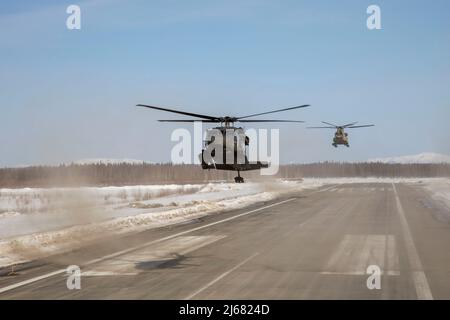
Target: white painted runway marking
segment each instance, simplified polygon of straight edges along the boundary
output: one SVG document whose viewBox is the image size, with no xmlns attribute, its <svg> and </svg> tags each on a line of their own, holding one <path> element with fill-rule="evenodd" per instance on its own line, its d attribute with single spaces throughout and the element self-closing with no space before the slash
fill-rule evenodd
<svg viewBox="0 0 450 320">
<path fill-rule="evenodd" d="M 369 275 L 365 272 L 358 271 L 338 272 L 333 272 L 325 271 L 320 273 L 320 274 L 325 275 L 339 275 L 360 276 L 365 276 Z M 394 276 L 400 276 L 400 271 L 392 271 L 388 270 L 387 272 L 381 272 L 381 275 Z"/>
<path fill-rule="evenodd" d="M 246 263 L 259 254 L 260 253 L 256 253 L 251 256 L 247 258 L 243 261 L 229 270 L 223 273 L 219 276 L 204 286 L 188 296 L 184 299 L 187 300 L 191 299 L 222 279 L 232 272 L 234 271 Z"/>
<path fill-rule="evenodd" d="M 399 263 L 395 239 L 394 235 L 346 235 L 339 244 L 336 250 L 329 260 L 322 274 L 351 275 L 366 275 L 367 266 L 374 265 L 379 266 L 383 273 L 387 275 L 399 275 Z"/>
<path fill-rule="evenodd" d="M 433 298 L 430 287 L 425 274 L 423 270 L 423 266 L 414 243 L 408 222 L 407 221 L 396 187 L 394 183 L 392 183 L 393 190 L 395 195 L 397 207 L 400 218 L 401 225 L 403 230 L 404 239 L 408 258 L 412 270 L 412 277 L 418 300 L 433 300 Z"/>
<path fill-rule="evenodd" d="M 138 274 L 137 272 L 122 272 L 104 271 L 99 271 L 93 270 L 91 271 L 84 272 L 83 271 L 82 276 L 88 276 L 92 277 L 99 276 L 103 277 L 110 276 L 134 276 Z"/>
<path fill-rule="evenodd" d="M 62 269 L 64 270 L 59 270 L 49 273 L 33 278 L 11 285 L 1 288 L 0 289 L 0 293 L 3 293 L 31 283 L 48 278 L 56 275 L 61 274 L 66 272 L 66 269 Z"/>
</svg>

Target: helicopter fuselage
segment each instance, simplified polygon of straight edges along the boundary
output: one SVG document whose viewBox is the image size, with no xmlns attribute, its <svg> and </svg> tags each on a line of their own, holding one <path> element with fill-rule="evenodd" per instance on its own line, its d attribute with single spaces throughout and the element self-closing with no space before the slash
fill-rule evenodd
<svg viewBox="0 0 450 320">
<path fill-rule="evenodd" d="M 332 145 L 335 147 L 337 147 L 339 145 L 344 145 L 348 147 L 349 147 L 348 134 L 346 133 L 345 132 L 343 128 L 337 128 L 337 130 L 333 139 L 333 141 Z"/>
<path fill-rule="evenodd" d="M 249 162 L 247 154 L 249 143 L 249 137 L 244 132 L 243 128 L 226 125 L 227 126 L 217 127 L 207 130 L 202 152 L 199 156 L 201 163 L 202 169 L 209 169 L 238 171 L 244 171 L 257 170 L 263 168 L 268 168 L 268 163 L 264 163 L 259 161 L 255 162 Z"/>
</svg>

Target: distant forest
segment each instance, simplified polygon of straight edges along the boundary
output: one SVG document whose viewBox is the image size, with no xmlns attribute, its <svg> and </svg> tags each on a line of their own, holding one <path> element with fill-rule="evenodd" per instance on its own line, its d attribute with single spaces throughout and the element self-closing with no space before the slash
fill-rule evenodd
<svg viewBox="0 0 450 320">
<path fill-rule="evenodd" d="M 186 183 L 199 183 L 222 180 L 232 181 L 236 173 L 227 171 L 203 170 L 197 165 L 149 164 L 101 164 L 46 166 L 37 166 L 18 168 L 0 168 L 0 188 L 47 187 L 94 186 L 114 186 L 149 184 Z M 327 177 L 450 177 L 450 164 L 395 164 L 373 163 L 350 163 L 325 162 L 321 163 L 281 165 L 275 178 L 296 179 L 306 177 L 314 177 L 318 178 Z M 249 180 L 270 179 L 274 177 L 260 176 L 258 171 L 242 172 L 243 177 Z"/>
</svg>

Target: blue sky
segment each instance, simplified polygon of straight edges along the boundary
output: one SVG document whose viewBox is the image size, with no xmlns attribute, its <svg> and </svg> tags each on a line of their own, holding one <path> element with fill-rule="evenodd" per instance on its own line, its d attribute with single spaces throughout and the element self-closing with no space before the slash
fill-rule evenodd
<svg viewBox="0 0 450 320">
<path fill-rule="evenodd" d="M 160 112 L 132 107 L 138 103 L 153 104 L 215 115 L 242 115 L 301 104 L 312 104 L 311 108 L 280 114 L 277 118 L 306 120 L 308 125 L 318 125 L 321 120 L 339 123 L 357 122 L 377 124 L 374 128 L 349 131 L 351 148 L 334 149 L 331 145 L 332 131 L 306 130 L 306 125 L 280 125 L 282 163 L 327 160 L 363 160 L 375 157 L 418 153 L 428 151 L 450 154 L 450 18 L 450 2 L 444 0 L 430 1 L 178 1 L 47 1 L 4 1 L 0 3 L 0 166 L 70 161 L 85 158 L 132 158 L 153 161 L 170 161 L 170 134 L 176 126 L 158 123 L 156 119 L 172 117 Z M 381 7 L 382 31 L 366 29 L 366 9 L 372 3 Z M 81 6 L 82 30 L 66 29 L 66 9 L 71 3 Z"/>
</svg>

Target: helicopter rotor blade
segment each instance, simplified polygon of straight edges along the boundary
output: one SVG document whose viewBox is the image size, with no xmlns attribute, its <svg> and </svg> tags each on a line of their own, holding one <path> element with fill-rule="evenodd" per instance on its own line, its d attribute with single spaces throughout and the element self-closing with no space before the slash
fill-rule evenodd
<svg viewBox="0 0 450 320">
<path fill-rule="evenodd" d="M 346 127 L 349 128 L 360 128 L 367 127 L 371 127 L 376 126 L 372 124 L 370 125 L 366 125 L 354 126 Z"/>
<path fill-rule="evenodd" d="M 139 104 L 135 106 L 150 108 L 158 110 L 163 111 L 175 113 L 190 116 L 204 119 L 218 121 L 219 119 L 220 118 L 216 117 L 205 115 L 187 112 L 164 108 L 154 106 Z"/>
<path fill-rule="evenodd" d="M 322 123 L 326 124 L 333 127 L 333 128 L 337 128 L 340 127 L 334 124 L 322 121 Z"/>
<path fill-rule="evenodd" d="M 211 123 L 217 123 L 221 121 L 212 120 L 198 119 L 186 119 L 184 120 L 157 120 L 160 122 L 166 122 L 183 123 L 192 123 L 196 122 Z"/>
<path fill-rule="evenodd" d="M 245 123 L 268 123 L 272 122 L 289 123 L 303 123 L 306 121 L 290 120 L 237 120 L 237 121 Z"/>
<path fill-rule="evenodd" d="M 310 106 L 311 105 L 300 105 L 302 106 L 297 106 L 293 107 L 285 108 L 277 110 L 271 111 L 255 114 L 245 116 L 236 118 L 237 120 L 251 117 L 268 114 L 280 112 L 296 109 L 303 108 Z"/>
<path fill-rule="evenodd" d="M 320 129 L 324 128 L 335 129 L 337 128 L 334 126 L 324 126 L 320 127 L 307 127 L 307 129 Z"/>
<path fill-rule="evenodd" d="M 355 123 L 350 123 L 342 126 L 340 127 L 345 128 L 353 126 L 359 122 L 353 122 Z"/>
</svg>

